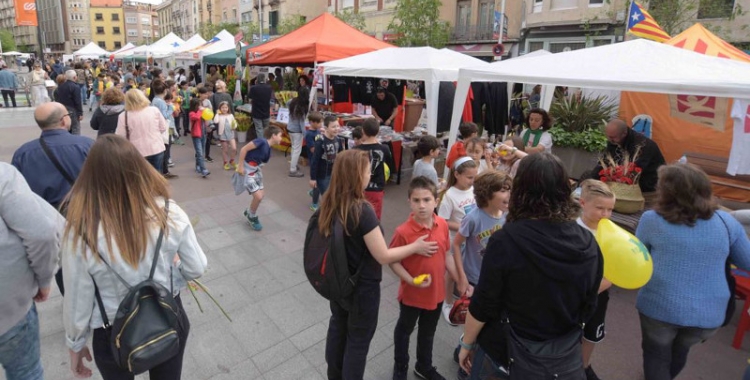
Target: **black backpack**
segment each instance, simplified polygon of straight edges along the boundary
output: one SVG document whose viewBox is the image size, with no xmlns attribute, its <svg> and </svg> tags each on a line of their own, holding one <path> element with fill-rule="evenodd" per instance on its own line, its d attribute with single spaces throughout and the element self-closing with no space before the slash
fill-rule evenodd
<svg viewBox="0 0 750 380">
<path fill-rule="evenodd" d="M 148 279 L 132 287 L 102 258 L 108 269 L 130 290 L 119 305 L 114 322 L 111 326 L 95 282 L 95 296 L 101 313 L 105 328 L 110 336 L 110 345 L 115 361 L 119 367 L 137 375 L 165 362 L 178 354 L 180 347 L 180 337 L 184 329 L 181 311 L 170 290 L 153 280 L 154 275 L 159 256 L 164 234 L 163 228 L 159 234 L 155 248 L 153 261 Z M 168 201 L 167 201 L 165 208 L 168 213 Z"/>
<path fill-rule="evenodd" d="M 344 241 L 344 229 L 338 218 L 334 218 L 333 233 L 326 238 L 319 232 L 319 209 L 311 217 L 307 229 L 303 253 L 303 259 L 305 272 L 309 281 L 315 290 L 326 299 L 339 302 L 345 309 L 349 308 L 352 294 L 361 274 L 362 263 L 353 275 L 349 270 L 347 254 Z"/>
</svg>

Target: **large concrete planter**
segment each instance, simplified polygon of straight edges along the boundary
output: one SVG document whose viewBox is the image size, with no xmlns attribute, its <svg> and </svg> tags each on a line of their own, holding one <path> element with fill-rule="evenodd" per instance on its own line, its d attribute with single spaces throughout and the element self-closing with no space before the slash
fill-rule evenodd
<svg viewBox="0 0 750 380">
<path fill-rule="evenodd" d="M 586 151 L 575 148 L 554 146 L 553 153 L 561 160 L 568 173 L 571 178 L 580 179 L 585 172 L 592 170 L 596 166 L 598 158 L 600 154 Z"/>
</svg>

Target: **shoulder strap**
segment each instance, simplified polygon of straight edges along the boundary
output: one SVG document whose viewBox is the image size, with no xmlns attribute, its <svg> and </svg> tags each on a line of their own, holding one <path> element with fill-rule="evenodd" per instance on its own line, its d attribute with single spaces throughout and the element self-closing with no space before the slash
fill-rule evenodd
<svg viewBox="0 0 750 380">
<path fill-rule="evenodd" d="M 126 138 L 129 142 L 130 138 L 130 131 L 128 123 L 128 117 L 127 119 L 128 113 L 129 112 L 125 111 L 125 122 L 126 134 Z"/>
<path fill-rule="evenodd" d="M 153 261 L 151 267 L 149 276 L 149 280 L 153 279 L 153 278 L 158 260 L 163 239 L 164 234 L 164 230 L 162 227 L 160 231 L 155 248 Z M 168 219 L 169 205 L 169 199 L 165 199 L 165 217 Z"/>
<path fill-rule="evenodd" d="M 61 164 L 56 157 L 51 151 L 42 137 L 40 136 L 39 140 L 42 148 L 45 153 L 59 172 L 64 178 L 68 183 L 71 187 L 75 181 L 64 169 Z"/>
</svg>

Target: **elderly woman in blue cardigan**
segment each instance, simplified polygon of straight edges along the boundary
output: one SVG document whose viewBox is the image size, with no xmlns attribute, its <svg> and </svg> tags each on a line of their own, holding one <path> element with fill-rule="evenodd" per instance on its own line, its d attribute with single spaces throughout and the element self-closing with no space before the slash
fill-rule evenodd
<svg viewBox="0 0 750 380">
<path fill-rule="evenodd" d="M 725 274 L 726 259 L 742 269 L 750 269 L 750 243 L 742 225 L 728 213 L 719 210 L 713 197 L 709 178 L 699 169 L 686 164 L 676 164 L 661 167 L 658 171 L 657 202 L 653 210 L 644 213 L 635 234 L 651 252 L 654 269 L 651 281 L 639 291 L 636 306 L 640 315 L 645 380 L 673 380 L 685 366 L 690 347 L 711 337 L 724 321 L 730 295 Z"/>
</svg>

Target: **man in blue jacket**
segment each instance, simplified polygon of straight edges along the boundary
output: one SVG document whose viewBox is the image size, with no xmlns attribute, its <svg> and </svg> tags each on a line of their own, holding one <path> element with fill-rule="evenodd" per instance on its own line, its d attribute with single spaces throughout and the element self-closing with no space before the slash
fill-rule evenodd
<svg viewBox="0 0 750 380">
<path fill-rule="evenodd" d="M 64 73 L 66 81 L 58 87 L 56 94 L 57 94 L 56 101 L 64 105 L 71 115 L 70 133 L 76 135 L 80 135 L 80 122 L 83 118 L 83 112 L 81 96 L 81 88 L 77 83 L 77 75 L 75 70 L 69 70 Z"/>
<path fill-rule="evenodd" d="M 15 96 L 15 92 L 18 87 L 18 82 L 15 74 L 7 69 L 7 65 L 3 64 L 0 68 L 0 91 L 2 95 L 4 102 L 6 108 L 10 106 L 8 98 L 10 99 L 14 108 L 17 107 Z"/>
</svg>

